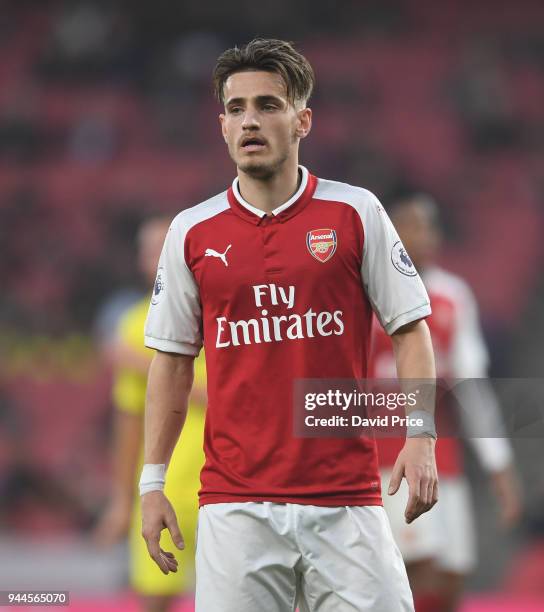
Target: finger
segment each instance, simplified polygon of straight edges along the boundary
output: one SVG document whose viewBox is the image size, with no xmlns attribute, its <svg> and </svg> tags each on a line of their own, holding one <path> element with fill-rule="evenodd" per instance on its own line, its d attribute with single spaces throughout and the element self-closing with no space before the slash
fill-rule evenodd
<svg viewBox="0 0 544 612">
<path fill-rule="evenodd" d="M 424 495 L 423 502 L 424 500 L 425 511 L 429 510 L 432 506 L 432 483 L 430 482 L 425 482 L 423 492 L 424 490 Z"/>
<path fill-rule="evenodd" d="M 409 492 L 409 496 L 407 504 L 405 511 L 405 516 L 407 523 L 409 523 L 419 516 L 419 507 L 421 503 L 420 486 L 420 478 L 413 478 L 408 480 Z"/>
<path fill-rule="evenodd" d="M 167 557 L 176 559 L 173 553 L 168 551 L 165 551 L 161 549 L 161 553 Z"/>
<path fill-rule="evenodd" d="M 404 472 L 404 467 L 403 463 L 397 460 L 393 468 L 388 489 L 388 494 L 393 495 L 397 492 L 400 486 Z"/>
<path fill-rule="evenodd" d="M 164 574 L 168 574 L 169 570 L 168 565 L 165 558 L 161 555 L 161 551 L 159 545 L 159 534 L 146 537 L 144 534 L 144 536 L 149 554 Z"/>
<path fill-rule="evenodd" d="M 427 504 L 423 504 L 420 499 L 415 505 L 415 507 L 407 514 L 406 521 L 408 525 L 413 522 L 423 514 L 431 508 Z"/>
<path fill-rule="evenodd" d="M 420 481 L 420 500 L 416 512 L 418 518 L 422 514 L 430 510 L 432 506 L 431 499 L 432 501 L 432 493 L 433 483 L 431 478 L 424 477 Z"/>
<path fill-rule="evenodd" d="M 432 509 L 436 502 L 436 499 L 434 495 L 435 487 L 437 481 L 433 477 L 428 480 L 421 480 L 421 486 L 422 496 L 419 507 L 417 509 L 417 516 L 415 516 L 413 520 L 418 517 Z"/>
<path fill-rule="evenodd" d="M 169 571 L 176 573 L 178 568 L 178 562 L 172 554 L 161 549 L 160 552 L 162 559 L 165 563 Z"/>
<path fill-rule="evenodd" d="M 407 524 L 410 524 L 420 516 L 421 512 L 421 511 L 418 504 L 416 502 L 411 508 L 406 510 L 405 515 L 405 519 Z"/>
<path fill-rule="evenodd" d="M 165 561 L 167 560 L 163 558 L 163 561 L 166 566 L 167 570 L 167 574 L 170 573 L 177 573 L 177 565 L 172 565 L 171 562 Z"/>
<path fill-rule="evenodd" d="M 435 479 L 433 486 L 433 505 L 437 503 L 439 498 L 439 484 L 438 479 Z"/>
<path fill-rule="evenodd" d="M 435 480 L 436 479 L 432 478 L 429 480 L 427 492 L 427 502 L 430 510 L 434 505 L 435 504 L 434 497 L 434 488 Z"/>
<path fill-rule="evenodd" d="M 162 554 L 167 564 L 170 569 L 175 568 L 171 571 L 177 571 L 178 564 L 178 560 L 170 553 L 161 550 L 161 554 Z"/>
<path fill-rule="evenodd" d="M 420 482 L 421 502 L 424 507 L 430 508 L 431 499 L 432 493 L 432 479 L 430 478 L 424 477 Z"/>
<path fill-rule="evenodd" d="M 185 546 L 184 540 L 178 525 L 176 517 L 174 511 L 167 513 L 165 519 L 165 523 L 169 531 L 171 536 L 174 543 L 178 549 L 183 550 Z"/>
<path fill-rule="evenodd" d="M 178 560 L 172 554 L 161 550 L 161 554 L 164 558 L 168 565 L 172 565 L 172 564 L 177 567 L 178 563 Z"/>
</svg>

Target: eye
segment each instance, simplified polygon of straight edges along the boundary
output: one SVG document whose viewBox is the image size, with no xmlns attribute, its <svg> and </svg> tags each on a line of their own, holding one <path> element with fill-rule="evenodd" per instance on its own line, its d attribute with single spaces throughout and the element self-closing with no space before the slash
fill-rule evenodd
<svg viewBox="0 0 544 612">
<path fill-rule="evenodd" d="M 241 113 L 243 109 L 241 107 L 235 106 L 237 107 L 232 107 L 228 109 L 228 112 L 231 114 L 236 115 Z"/>
<path fill-rule="evenodd" d="M 263 106 L 263 109 L 267 111 L 272 111 L 277 110 L 277 106 L 274 104 L 268 103 Z"/>
</svg>

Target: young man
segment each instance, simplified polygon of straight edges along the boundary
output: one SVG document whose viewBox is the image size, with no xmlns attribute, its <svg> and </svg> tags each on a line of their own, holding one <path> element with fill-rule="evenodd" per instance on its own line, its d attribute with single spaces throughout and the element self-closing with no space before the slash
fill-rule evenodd
<svg viewBox="0 0 544 612">
<path fill-rule="evenodd" d="M 476 558 L 474 527 L 468 484 L 463 474 L 462 447 L 454 436 L 440 439 L 436 454 L 441 490 L 441 500 L 436 509 L 415 523 L 408 525 L 402 520 L 402 504 L 408 494 L 404 486 L 395 497 L 385 496 L 384 506 L 391 522 L 393 534 L 405 561 L 417 608 L 422 612 L 450 612 L 457 609 L 466 575 L 473 569 Z M 427 320 L 433 342 L 438 376 L 443 379 L 485 378 L 487 374 L 488 356 L 479 321 L 477 303 L 471 290 L 462 279 L 436 265 L 441 238 L 437 206 L 429 196 L 419 194 L 399 200 L 390 208 L 391 218 L 412 260 L 419 270 L 430 297 L 433 313 Z M 479 381 L 476 405 L 467 405 L 459 414 L 463 426 L 482 466 L 488 471 L 500 505 L 501 523 L 510 527 L 520 516 L 520 498 L 513 467 L 511 446 L 505 437 L 497 437 L 502 428 L 500 412 L 492 392 L 484 387 L 484 381 Z M 396 372 L 392 343 L 375 320 L 371 355 L 372 373 L 377 378 L 395 378 Z M 388 482 L 397 456 L 403 442 L 393 438 L 383 438 L 377 441 L 382 482 Z M 481 437 L 484 430 L 495 437 Z"/>
<path fill-rule="evenodd" d="M 194 359 L 204 343 L 208 377 L 208 405 L 205 434 L 206 464 L 202 469 L 196 567 L 196 609 L 200 612 L 293 611 L 298 603 L 301 611 L 401 611 L 414 609 L 406 575 L 382 506 L 374 440 L 367 438 L 306 438 L 293 436 L 293 382 L 302 378 L 365 378 L 373 310 L 395 343 L 398 368 L 404 378 L 434 379 L 434 361 L 429 333 L 424 318 L 430 314 L 428 296 L 411 262 L 401 260 L 402 244 L 377 198 L 364 189 L 316 178 L 298 164 L 299 143 L 310 133 L 313 112 L 306 106 L 315 82 L 309 62 L 286 41 L 259 39 L 221 54 L 214 71 L 215 90 L 226 111 L 219 116 L 223 136 L 238 174 L 229 190 L 179 214 L 173 222 L 164 246 L 146 327 L 146 345 L 158 350 L 150 368 L 146 411 L 145 464 L 141 479 L 143 534 L 151 556 L 165 573 L 177 570 L 173 555 L 159 547 L 160 530 L 167 527 L 180 548 L 183 542 L 172 507 L 162 491 L 166 467 L 184 421 Z M 405 515 L 410 522 L 431 508 L 438 496 L 432 424 L 421 429 L 411 433 L 398 458 L 396 489 L 405 475 L 411 492 Z"/>
</svg>

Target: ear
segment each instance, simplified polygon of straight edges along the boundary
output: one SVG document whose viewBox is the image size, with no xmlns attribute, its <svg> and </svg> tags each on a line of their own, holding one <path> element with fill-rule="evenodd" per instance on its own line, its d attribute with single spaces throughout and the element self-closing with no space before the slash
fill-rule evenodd
<svg viewBox="0 0 544 612">
<path fill-rule="evenodd" d="M 221 125 L 221 130 L 223 137 L 223 138 L 227 143 L 227 138 L 225 122 L 225 114 L 221 113 L 219 116 L 219 120 Z"/>
<path fill-rule="evenodd" d="M 304 138 L 308 135 L 311 130 L 312 124 L 312 110 L 309 108 L 303 108 L 297 112 L 297 125 L 295 133 L 298 138 Z"/>
</svg>

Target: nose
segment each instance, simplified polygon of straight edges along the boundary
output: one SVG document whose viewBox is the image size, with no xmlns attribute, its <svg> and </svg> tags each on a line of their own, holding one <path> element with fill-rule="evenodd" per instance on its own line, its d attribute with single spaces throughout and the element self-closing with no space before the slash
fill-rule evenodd
<svg viewBox="0 0 544 612">
<path fill-rule="evenodd" d="M 259 129 L 260 125 L 257 110 L 250 107 L 248 107 L 244 113 L 242 124 L 242 128 L 245 130 Z"/>
</svg>

